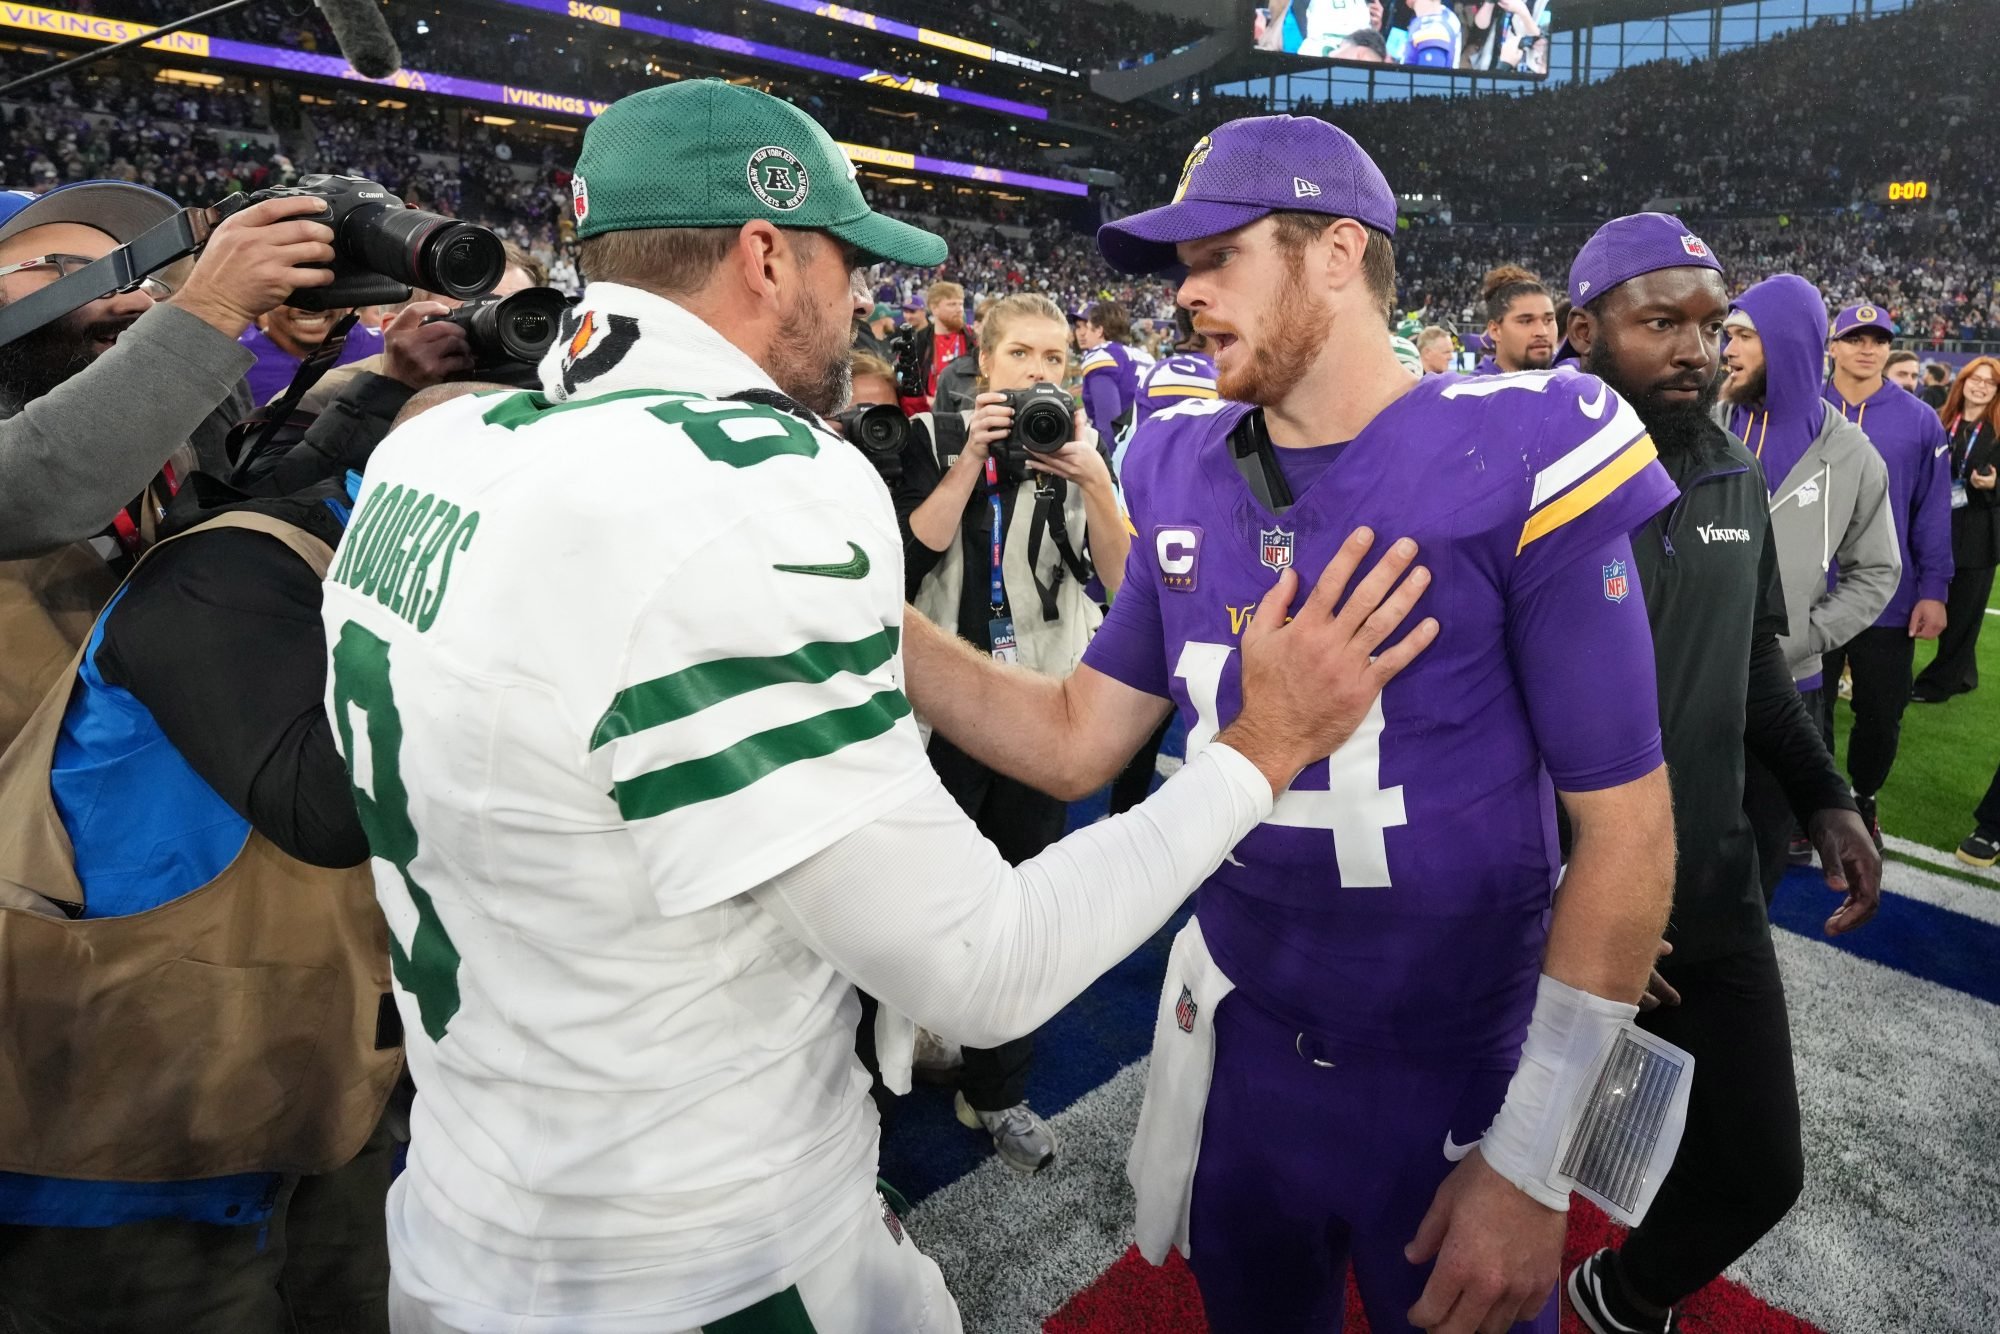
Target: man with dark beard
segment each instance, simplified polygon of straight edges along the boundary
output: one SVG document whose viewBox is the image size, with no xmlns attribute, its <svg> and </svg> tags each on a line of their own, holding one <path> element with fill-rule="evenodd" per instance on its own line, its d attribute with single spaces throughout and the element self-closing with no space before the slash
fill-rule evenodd
<svg viewBox="0 0 2000 1334">
<path fill-rule="evenodd" d="M 1654 638 L 1663 743 L 1673 795 L 1677 857 L 1674 908 L 1642 1027 L 1693 1054 L 1698 1068 L 1679 1154 L 1648 1215 L 1619 1251 L 1601 1250 L 1571 1273 L 1570 1301 L 1594 1334 L 1639 1334 L 1671 1328 L 1671 1307 L 1719 1274 L 1786 1213 L 1800 1189 L 1803 1165 L 1787 1016 L 1761 890 L 1756 844 L 1742 805 L 1746 746 L 1779 780 L 1819 851 L 1829 887 L 1847 898 L 1825 927 L 1834 936 L 1868 921 L 1879 897 L 1880 860 L 1792 679 L 1777 637 L 1787 625 L 1762 471 L 1756 458 L 1709 415 L 1718 391 L 1719 343 L 1729 304 L 1718 261 L 1684 224 L 1667 214 L 1643 213 L 1608 222 L 1582 249 L 1571 272 L 1568 338 L 1585 367 L 1631 404 L 1649 431 L 1681 498 L 1632 536 L 1632 545 Z"/>
</svg>

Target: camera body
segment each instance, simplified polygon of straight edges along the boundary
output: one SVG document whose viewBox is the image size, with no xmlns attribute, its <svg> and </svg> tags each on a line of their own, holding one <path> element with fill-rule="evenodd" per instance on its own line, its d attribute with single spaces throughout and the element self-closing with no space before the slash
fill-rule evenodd
<svg viewBox="0 0 2000 1334">
<path fill-rule="evenodd" d="M 902 476 L 902 453 L 909 435 L 909 420 L 896 405 L 879 404 L 853 407 L 833 419 L 841 434 L 861 451 L 886 482 L 894 482 Z"/>
<path fill-rule="evenodd" d="M 424 323 L 450 322 L 464 329 L 473 358 L 472 378 L 502 378 L 510 381 L 530 376 L 557 338 L 562 315 L 574 301 L 554 287 L 530 287 L 503 297 L 491 294 L 473 297 L 448 314 L 429 317 Z"/>
<path fill-rule="evenodd" d="M 358 176 L 317 174 L 303 176 L 296 184 L 226 197 L 214 207 L 222 218 L 262 200 L 305 196 L 323 200 L 328 210 L 319 220 L 334 230 L 333 284 L 294 292 L 287 303 L 304 310 L 323 310 L 406 301 L 413 287 L 463 300 L 489 291 L 501 280 L 507 259 L 499 237 L 486 228 L 409 207 L 379 183 Z"/>
<path fill-rule="evenodd" d="M 1004 391 L 1006 404 L 1014 413 L 1011 431 L 1008 436 L 990 447 L 1001 480 L 1016 483 L 1035 479 L 1038 475 L 1026 466 L 1029 454 L 1052 454 L 1060 449 L 1074 437 L 1074 399 L 1058 385 L 1044 382 L 1022 389 Z"/>
</svg>

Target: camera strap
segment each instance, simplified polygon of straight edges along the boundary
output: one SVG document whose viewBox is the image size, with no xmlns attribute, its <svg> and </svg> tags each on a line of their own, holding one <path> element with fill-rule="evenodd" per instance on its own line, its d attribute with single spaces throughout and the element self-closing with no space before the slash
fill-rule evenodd
<svg viewBox="0 0 2000 1334">
<path fill-rule="evenodd" d="M 282 397 L 264 411 L 264 424 L 250 440 L 234 463 L 239 472 L 265 450 L 302 399 L 337 363 L 349 334 L 358 321 L 359 311 L 352 311 L 335 325 L 323 342 L 306 355 Z"/>
<path fill-rule="evenodd" d="M 1031 518 L 1028 545 L 1029 566 L 1041 604 L 1044 620 L 1052 623 L 1059 618 L 1056 597 L 1066 569 L 1080 584 L 1087 584 L 1092 573 L 1091 567 L 1075 551 L 1069 539 L 1064 503 L 1067 492 L 1066 482 L 1053 478 L 1053 485 L 1046 489 L 1038 488 Z M 1038 559 L 1044 532 L 1054 540 L 1061 561 L 1053 581 L 1045 584 L 1040 577 Z"/>
<path fill-rule="evenodd" d="M 1255 498 L 1273 515 L 1282 515 L 1294 504 L 1294 496 L 1277 462 L 1261 410 L 1254 410 L 1244 416 L 1227 437 L 1234 464 Z"/>
</svg>

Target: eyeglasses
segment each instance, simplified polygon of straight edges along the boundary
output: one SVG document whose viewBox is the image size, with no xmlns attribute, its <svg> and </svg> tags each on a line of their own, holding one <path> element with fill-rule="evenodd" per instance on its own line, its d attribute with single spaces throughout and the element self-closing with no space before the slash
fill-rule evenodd
<svg viewBox="0 0 2000 1334">
<path fill-rule="evenodd" d="M 56 269 L 60 278 L 69 277 L 95 262 L 93 258 L 71 254 L 51 254 L 28 259 L 0 267 L 0 278 L 16 273 L 46 267 Z M 155 277 L 147 276 L 115 289 L 105 296 L 141 291 L 156 301 L 163 301 L 172 295 L 173 290 L 171 286 Z"/>
</svg>

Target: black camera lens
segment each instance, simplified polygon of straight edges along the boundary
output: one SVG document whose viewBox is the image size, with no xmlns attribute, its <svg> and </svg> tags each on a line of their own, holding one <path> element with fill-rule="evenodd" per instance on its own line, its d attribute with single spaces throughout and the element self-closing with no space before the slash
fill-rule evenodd
<svg viewBox="0 0 2000 1334">
<path fill-rule="evenodd" d="M 492 290 L 504 274 L 506 256 L 499 238 L 487 229 L 417 209 L 369 204 L 354 208 L 343 221 L 337 245 L 369 270 L 416 288 L 461 300 Z"/>
<path fill-rule="evenodd" d="M 1054 386 L 1042 385 L 1024 395 L 1026 401 L 1016 405 L 1012 435 L 1029 449 L 1039 453 L 1052 453 L 1062 448 L 1072 437 L 1074 430 L 1072 411 L 1067 396 Z"/>
<path fill-rule="evenodd" d="M 892 405 L 871 405 L 851 409 L 837 418 L 845 438 L 872 456 L 892 456 L 901 454 L 908 437 L 908 420 L 899 408 Z"/>
<path fill-rule="evenodd" d="M 439 279 L 436 286 L 429 282 L 421 284 L 425 289 L 457 296 L 490 290 L 504 273 L 505 255 L 492 233 L 461 223 L 452 223 L 440 231 L 436 240 L 430 243 L 431 258 L 429 263 Z"/>
</svg>

